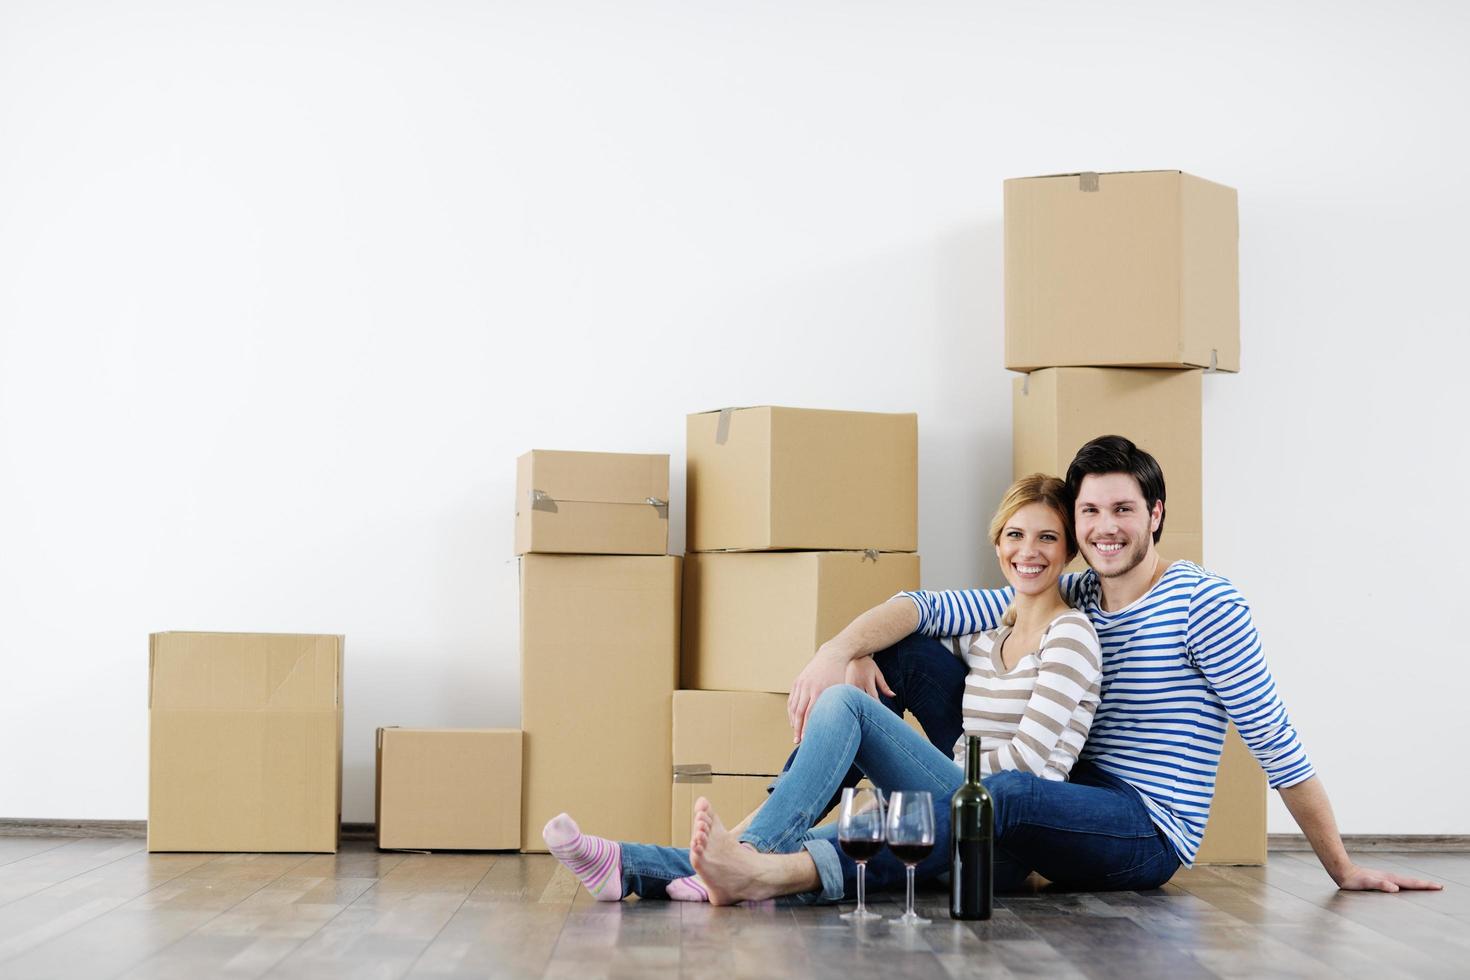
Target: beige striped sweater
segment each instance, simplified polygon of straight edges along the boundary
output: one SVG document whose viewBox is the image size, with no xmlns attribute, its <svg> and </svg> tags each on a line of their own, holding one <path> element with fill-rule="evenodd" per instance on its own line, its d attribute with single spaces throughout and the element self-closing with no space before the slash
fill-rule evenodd
<svg viewBox="0 0 1470 980">
<path fill-rule="evenodd" d="M 962 707 L 964 732 L 954 748 L 956 761 L 964 763 L 965 735 L 981 735 L 983 775 L 1006 770 L 1027 771 L 1046 779 L 1065 780 L 1086 739 L 1098 702 L 1102 674 L 1100 644 L 1095 630 L 1085 613 L 1070 609 L 1050 622 L 1037 650 L 1026 653 L 1009 672 L 1005 669 L 999 652 L 1009 627 L 954 638 L 947 641 L 969 668 Z"/>
</svg>

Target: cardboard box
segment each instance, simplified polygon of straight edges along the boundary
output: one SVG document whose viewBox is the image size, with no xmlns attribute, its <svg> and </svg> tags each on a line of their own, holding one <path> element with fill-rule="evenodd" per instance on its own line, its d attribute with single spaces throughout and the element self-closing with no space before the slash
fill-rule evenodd
<svg viewBox="0 0 1470 980">
<path fill-rule="evenodd" d="M 688 846 L 694 803 L 700 795 L 709 798 L 716 811 L 732 825 L 759 806 L 768 795 L 767 788 L 795 747 L 786 713 L 786 696 L 764 692 L 676 691 L 673 700 L 674 732 L 674 763 L 670 842 L 674 846 Z M 818 822 L 818 827 L 837 819 L 835 808 Z M 922 730 L 912 715 L 905 715 L 905 722 L 922 734 Z M 866 779 L 858 785 L 871 786 Z"/>
<path fill-rule="evenodd" d="M 336 852 L 340 823 L 343 636 L 329 635 L 163 632 L 150 635 L 150 747 L 148 851 Z"/>
<path fill-rule="evenodd" d="M 516 554 L 540 553 L 664 555 L 668 549 L 669 456 L 665 454 L 624 454 L 533 450 L 517 458 Z"/>
<path fill-rule="evenodd" d="M 917 551 L 917 415 L 758 407 L 690 414 L 687 421 L 688 551 L 839 550 Z"/>
<path fill-rule="evenodd" d="M 453 730 L 390 727 L 377 729 L 376 834 L 379 849 L 448 850 L 514 850 L 520 848 L 522 739 L 520 730 L 494 729 Z"/>
<path fill-rule="evenodd" d="M 671 758 L 671 703 L 677 669 L 680 604 L 680 559 L 676 557 L 564 556 L 527 554 L 521 561 L 522 729 L 524 733 L 522 849 L 546 850 L 540 832 L 547 821 L 562 811 L 570 812 L 587 832 L 617 840 L 660 841 L 668 834 Z"/>
<path fill-rule="evenodd" d="M 767 787 L 775 775 L 716 775 L 699 777 L 677 777 L 673 783 L 671 808 L 668 818 L 670 823 L 669 842 L 672 847 L 689 847 L 694 803 L 701 796 L 708 798 L 715 811 L 728 826 L 732 826 L 762 804 L 768 795 Z"/>
<path fill-rule="evenodd" d="M 792 729 L 787 718 L 787 695 L 760 692 L 681 690 L 673 694 L 673 762 L 675 775 L 771 775 L 779 772 L 794 747 Z"/>
<path fill-rule="evenodd" d="M 1166 516 L 1159 552 L 1166 558 L 1202 562 L 1202 372 L 1195 370 L 1092 368 L 1050 368 L 1013 378 L 1013 477 L 1039 472 L 1063 477 L 1077 450 L 1096 436 L 1114 434 L 1125 436 L 1156 457 L 1165 474 Z M 1080 558 L 1071 567 L 1076 570 L 1085 567 Z"/>
<path fill-rule="evenodd" d="M 1101 368 L 1051 368 L 1013 379 L 1013 476 L 1042 472 L 1063 476 L 1075 452 L 1090 439 L 1106 434 L 1124 435 L 1155 456 L 1164 472 L 1167 496 L 1165 528 L 1158 549 L 1166 560 L 1186 559 L 1203 565 L 1202 528 L 1202 488 L 1201 371 Z M 1232 727 L 1227 737 L 1211 815 L 1198 863 L 1257 864 L 1265 862 L 1267 779 Z M 1087 567 L 1079 556 L 1070 567 L 1077 570 Z"/>
<path fill-rule="evenodd" d="M 1238 228 L 1236 190 L 1177 171 L 1058 175 L 1008 180 L 1004 183 L 1006 367 L 1020 371 L 1059 366 L 1217 367 L 1225 371 L 1239 371 Z"/>
<path fill-rule="evenodd" d="M 1195 863 L 1207 865 L 1265 865 L 1267 858 L 1267 800 L 1268 784 L 1264 773 L 1238 734 L 1234 726 L 1229 725 L 1205 834 Z"/>
<path fill-rule="evenodd" d="M 688 554 L 685 564 L 682 687 L 697 690 L 788 692 L 791 682 L 823 642 L 831 638 L 859 614 L 905 590 L 919 588 L 921 559 L 916 554 L 845 552 Z"/>
</svg>

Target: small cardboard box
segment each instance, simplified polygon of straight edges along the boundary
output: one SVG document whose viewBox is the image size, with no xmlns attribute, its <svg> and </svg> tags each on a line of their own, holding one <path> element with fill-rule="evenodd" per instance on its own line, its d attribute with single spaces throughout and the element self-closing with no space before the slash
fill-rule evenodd
<svg viewBox="0 0 1470 980">
<path fill-rule="evenodd" d="M 793 748 L 793 732 L 787 717 L 787 695 L 759 692 L 680 690 L 673 694 L 673 761 L 675 774 L 768 775 L 779 773 Z"/>
<path fill-rule="evenodd" d="M 336 852 L 340 825 L 343 636 L 331 635 L 165 632 L 150 635 L 150 741 L 148 851 Z"/>
<path fill-rule="evenodd" d="M 688 846 L 694 800 L 706 795 L 718 813 L 730 823 L 738 821 L 765 800 L 767 785 L 783 766 L 794 745 L 786 710 L 787 696 L 769 693 L 685 690 L 673 694 L 673 793 L 670 842 L 675 846 Z"/>
<path fill-rule="evenodd" d="M 1239 371 L 1238 223 L 1236 190 L 1178 171 L 1072 174 L 1007 180 L 1004 185 L 1006 367 L 1017 372 L 1060 366 L 1216 367 L 1225 371 Z"/>
<path fill-rule="evenodd" d="M 839 550 L 917 551 L 917 415 L 755 407 L 697 413 L 687 418 L 688 551 Z"/>
<path fill-rule="evenodd" d="M 1165 475 L 1166 515 L 1159 551 L 1166 559 L 1202 562 L 1202 412 L 1201 371 L 1104 368 L 1050 368 L 1013 378 L 1013 474 L 1015 478 L 1037 472 L 1063 477 L 1077 450 L 1096 436 L 1115 434 L 1127 437 L 1157 458 Z M 1071 566 L 1074 570 L 1085 567 L 1079 557 Z"/>
<path fill-rule="evenodd" d="M 586 831 L 616 840 L 659 841 L 668 834 L 671 758 L 671 702 L 677 671 L 680 605 L 680 558 L 671 557 L 527 555 L 521 559 L 522 728 L 524 735 L 522 850 L 546 850 L 540 832 L 547 821 L 562 811 L 572 813 Z"/>
<path fill-rule="evenodd" d="M 788 692 L 792 681 L 823 642 L 831 638 L 859 614 L 905 590 L 919 588 L 920 562 L 918 554 L 843 552 L 689 554 L 685 563 L 682 687 L 697 690 Z"/>
<path fill-rule="evenodd" d="M 514 850 L 520 848 L 522 739 L 520 730 L 494 729 L 428 729 L 391 727 L 377 729 L 376 844 L 381 849 L 448 850 Z"/>
<path fill-rule="evenodd" d="M 516 521 L 516 554 L 538 553 L 666 555 L 668 548 L 669 457 L 665 454 L 631 454 L 533 450 L 517 458 Z"/>
<path fill-rule="evenodd" d="M 673 695 L 674 740 L 674 767 L 670 841 L 673 846 L 688 846 L 694 802 L 703 795 L 728 824 L 733 824 L 758 807 L 766 799 L 770 785 L 795 747 L 786 710 L 787 696 L 768 693 L 682 690 Z M 837 819 L 835 808 L 819 821 L 818 827 Z M 905 714 L 905 721 L 917 731 L 923 732 L 912 716 Z M 872 786 L 864 779 L 860 786 Z"/>
</svg>

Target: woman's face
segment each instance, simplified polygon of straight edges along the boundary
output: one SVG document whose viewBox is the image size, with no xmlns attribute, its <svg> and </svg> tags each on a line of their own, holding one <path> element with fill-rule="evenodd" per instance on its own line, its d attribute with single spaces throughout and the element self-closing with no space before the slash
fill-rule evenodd
<svg viewBox="0 0 1470 980">
<path fill-rule="evenodd" d="M 1041 503 L 1030 503 L 1017 510 L 1002 528 L 996 550 L 1003 574 L 1019 595 L 1040 595 L 1056 587 L 1060 575 L 1068 560 L 1066 541 L 1062 520 L 1049 506 Z"/>
</svg>

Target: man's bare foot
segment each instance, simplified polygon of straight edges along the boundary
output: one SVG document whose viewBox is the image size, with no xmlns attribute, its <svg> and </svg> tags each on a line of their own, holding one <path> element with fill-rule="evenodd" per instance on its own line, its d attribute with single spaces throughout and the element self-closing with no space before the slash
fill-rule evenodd
<svg viewBox="0 0 1470 980">
<path fill-rule="evenodd" d="M 711 905 L 731 905 L 744 901 L 764 900 L 815 887 L 817 876 L 809 855 L 772 855 L 762 854 L 742 845 L 735 834 L 726 829 L 706 798 L 700 797 L 695 804 L 689 857 L 708 891 Z"/>
</svg>

